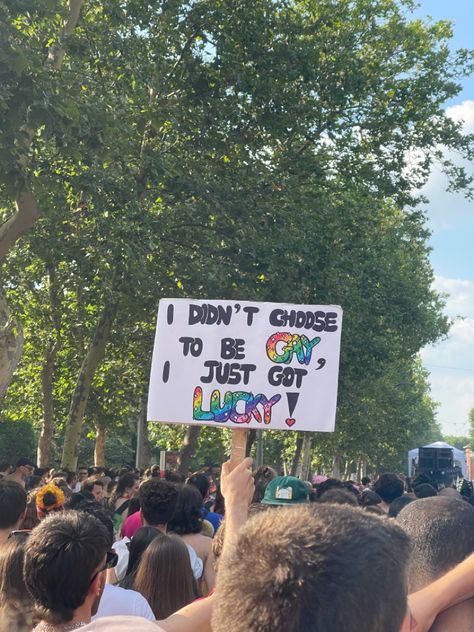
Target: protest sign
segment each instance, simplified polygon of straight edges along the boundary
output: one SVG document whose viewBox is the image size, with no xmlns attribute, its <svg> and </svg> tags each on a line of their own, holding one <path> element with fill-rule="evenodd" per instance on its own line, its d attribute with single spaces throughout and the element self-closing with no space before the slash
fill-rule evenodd
<svg viewBox="0 0 474 632">
<path fill-rule="evenodd" d="M 150 381 L 148 404 L 148 420 L 153 421 L 206 425 L 223 427 L 313 431 L 334 431 L 335 420 L 342 314 L 342 309 L 336 306 L 297 305 L 240 301 L 209 301 L 178 299 L 160 300 Z"/>
</svg>

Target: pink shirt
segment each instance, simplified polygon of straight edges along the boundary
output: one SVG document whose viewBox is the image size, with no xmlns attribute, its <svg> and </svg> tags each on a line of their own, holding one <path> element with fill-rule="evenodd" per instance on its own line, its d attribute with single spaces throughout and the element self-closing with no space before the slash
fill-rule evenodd
<svg viewBox="0 0 474 632">
<path fill-rule="evenodd" d="M 127 537 L 132 539 L 137 530 L 143 526 L 142 516 L 140 510 L 139 512 L 134 513 L 127 518 L 123 524 L 121 529 L 121 533 L 122 537 Z"/>
</svg>

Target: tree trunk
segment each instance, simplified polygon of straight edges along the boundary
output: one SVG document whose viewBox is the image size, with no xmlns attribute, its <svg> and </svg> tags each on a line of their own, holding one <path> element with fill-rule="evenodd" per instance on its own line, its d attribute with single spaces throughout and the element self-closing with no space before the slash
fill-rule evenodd
<svg viewBox="0 0 474 632">
<path fill-rule="evenodd" d="M 41 376 L 42 392 L 42 406 L 43 414 L 42 425 L 37 452 L 37 459 L 38 467 L 44 468 L 49 466 L 51 448 L 54 431 L 54 404 L 53 395 L 54 367 L 57 355 L 60 349 L 61 343 L 61 311 L 60 306 L 59 291 L 56 280 L 56 274 L 54 266 L 48 265 L 49 298 L 51 311 L 51 318 L 54 328 L 54 337 L 50 342 L 46 351 L 42 368 Z"/>
<path fill-rule="evenodd" d="M 196 449 L 201 427 L 195 425 L 191 425 L 187 428 L 182 447 L 178 457 L 178 472 L 183 475 L 186 476 L 191 465 L 191 461 Z"/>
<path fill-rule="evenodd" d="M 75 471 L 77 466 L 78 448 L 83 422 L 83 418 L 89 395 L 91 384 L 96 370 L 104 357 L 107 340 L 117 311 L 117 303 L 106 305 L 99 321 L 92 340 L 87 351 L 80 370 L 74 392 L 71 401 L 66 427 L 61 465 Z"/>
<path fill-rule="evenodd" d="M 297 471 L 298 469 L 298 465 L 300 461 L 302 448 L 303 444 L 303 435 L 300 433 L 298 433 L 296 440 L 295 452 L 294 453 L 290 473 L 291 476 L 296 476 Z"/>
<path fill-rule="evenodd" d="M 150 462 L 150 457 L 148 433 L 147 410 L 147 397 L 143 396 L 140 401 L 141 401 L 139 416 L 137 422 L 137 438 L 136 459 L 135 463 L 137 468 L 143 468 L 148 466 Z"/>
<path fill-rule="evenodd" d="M 94 450 L 94 466 L 99 467 L 105 467 L 105 452 L 106 430 L 104 426 L 96 425 L 97 436 L 96 438 Z"/>
<path fill-rule="evenodd" d="M 304 480 L 309 480 L 309 477 L 311 465 L 311 456 L 312 438 L 312 434 L 307 431 L 304 435 L 302 451 L 302 465 L 300 477 Z"/>
<path fill-rule="evenodd" d="M 46 352 L 41 374 L 43 415 L 41 431 L 38 444 L 37 455 L 37 463 L 39 468 L 44 468 L 49 466 L 51 446 L 54 432 L 54 412 L 53 389 L 53 375 L 54 365 L 59 348 L 59 341 L 56 340 L 50 344 Z"/>
<path fill-rule="evenodd" d="M 17 321 L 12 315 L 5 297 L 0 291 L 0 410 L 7 390 L 20 359 L 23 347 L 23 333 Z"/>
<path fill-rule="evenodd" d="M 333 459 L 333 464 L 332 468 L 331 477 L 339 479 L 341 478 L 341 469 L 342 459 L 341 455 L 337 454 L 334 454 Z"/>
<path fill-rule="evenodd" d="M 33 195 L 30 191 L 23 191 L 16 199 L 16 212 L 4 222 L 0 227 L 0 261 L 4 259 L 7 254 L 19 238 L 22 235 L 33 227 L 39 215 L 39 211 Z"/>
</svg>

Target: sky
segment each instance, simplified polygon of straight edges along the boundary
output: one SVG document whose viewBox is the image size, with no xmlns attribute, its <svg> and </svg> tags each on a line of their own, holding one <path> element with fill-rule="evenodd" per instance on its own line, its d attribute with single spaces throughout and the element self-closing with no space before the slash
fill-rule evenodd
<svg viewBox="0 0 474 632">
<path fill-rule="evenodd" d="M 446 192 L 447 180 L 439 169 L 435 169 L 422 192 L 430 200 L 425 208 L 432 233 L 430 243 L 432 251 L 430 256 L 435 276 L 434 288 L 447 294 L 445 312 L 454 321 L 447 339 L 422 350 L 421 354 L 424 365 L 430 372 L 431 396 L 439 403 L 438 418 L 444 434 L 468 434 L 468 411 L 474 407 L 474 201 L 469 201 L 461 195 Z M 422 0 L 414 16 L 425 18 L 430 15 L 434 20 L 447 19 L 453 22 L 454 35 L 451 48 L 474 48 L 473 28 L 474 24 L 474 0 Z M 474 75 L 463 80 L 463 89 L 455 98 L 446 103 L 446 113 L 457 121 L 464 121 L 464 129 L 474 134 Z M 474 172 L 474 164 L 465 164 Z"/>
</svg>

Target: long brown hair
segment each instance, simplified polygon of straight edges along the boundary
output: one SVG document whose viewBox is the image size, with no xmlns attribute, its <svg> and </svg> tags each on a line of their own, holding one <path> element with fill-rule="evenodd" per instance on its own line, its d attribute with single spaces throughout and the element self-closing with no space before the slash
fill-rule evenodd
<svg viewBox="0 0 474 632">
<path fill-rule="evenodd" d="M 187 547 L 181 538 L 176 535 L 162 534 L 151 542 L 143 555 L 138 568 L 134 585 L 134 589 L 140 592 L 147 600 L 157 620 L 164 619 L 181 608 L 190 603 L 198 596 L 196 584 L 191 567 L 189 553 Z"/>
<path fill-rule="evenodd" d="M 30 630 L 36 622 L 33 616 L 32 601 L 23 579 L 24 550 L 29 533 L 17 531 L 11 535 L 7 541 L 0 549 L 0 630 Z"/>
</svg>

